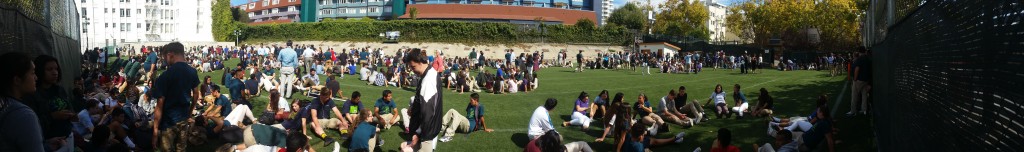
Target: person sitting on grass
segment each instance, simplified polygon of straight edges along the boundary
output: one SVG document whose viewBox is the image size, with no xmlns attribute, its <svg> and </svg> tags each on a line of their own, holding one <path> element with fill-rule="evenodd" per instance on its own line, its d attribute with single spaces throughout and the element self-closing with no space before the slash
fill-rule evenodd
<svg viewBox="0 0 1024 152">
<path fill-rule="evenodd" d="M 348 126 L 347 121 L 342 121 L 339 119 L 345 119 L 340 110 L 338 110 L 334 101 L 331 97 L 331 92 L 324 92 L 311 103 L 309 111 L 312 121 L 312 126 L 314 133 L 324 140 L 324 143 L 331 143 L 335 141 L 334 138 L 328 138 L 324 129 L 338 129 L 343 136 L 348 133 Z M 337 118 L 331 118 L 332 111 Z"/>
<path fill-rule="evenodd" d="M 711 148 L 711 152 L 738 152 L 740 151 L 738 147 L 731 145 L 731 131 L 725 128 L 719 128 L 717 138 L 713 143 Z"/>
<path fill-rule="evenodd" d="M 568 143 L 563 145 L 562 138 L 560 134 L 554 130 L 550 130 L 543 135 L 537 139 L 532 140 L 525 146 L 524 152 L 591 152 L 595 151 L 584 141 L 579 141 Z"/>
<path fill-rule="evenodd" d="M 760 94 L 758 98 L 759 103 L 755 107 L 752 113 L 753 116 L 758 117 L 771 117 L 773 110 L 774 106 L 774 102 L 773 98 L 769 95 L 769 93 L 765 88 L 761 88 L 760 90 Z"/>
<path fill-rule="evenodd" d="M 274 121 L 284 121 L 291 113 L 291 109 L 286 99 L 283 98 L 278 90 L 275 89 L 270 91 L 270 100 L 263 114 L 274 114 Z"/>
<path fill-rule="evenodd" d="M 397 124 L 398 121 L 401 120 L 398 111 L 397 107 L 393 99 L 393 95 L 391 90 L 384 90 L 382 94 L 382 98 L 378 99 L 374 105 L 375 106 L 374 111 L 374 115 L 377 120 L 378 124 L 380 124 L 383 129 L 389 129 L 393 125 Z"/>
<path fill-rule="evenodd" d="M 664 121 L 655 113 L 651 107 L 647 97 L 644 93 L 640 93 L 637 99 L 637 102 L 632 107 L 637 111 L 633 117 L 639 116 L 641 120 L 641 123 L 645 124 L 650 126 L 651 134 L 656 135 L 659 128 L 664 125 Z"/>
<path fill-rule="evenodd" d="M 242 126 L 225 128 L 221 137 L 225 144 L 217 148 L 216 152 L 231 152 L 235 151 L 254 152 L 279 151 L 285 149 L 290 140 L 294 140 L 296 139 L 291 139 L 286 130 L 262 124 L 253 124 L 248 126 Z M 307 139 L 302 136 L 302 139 Z"/>
<path fill-rule="evenodd" d="M 451 141 L 456 132 L 469 133 L 478 130 L 483 130 L 486 132 L 492 132 L 493 130 L 487 128 L 484 122 L 484 106 L 479 103 L 479 94 L 474 93 L 470 95 L 470 102 L 465 109 L 467 114 L 466 116 L 463 116 L 454 109 L 451 109 L 444 115 L 442 125 L 441 133 L 443 136 L 439 141 L 446 142 Z"/>
<path fill-rule="evenodd" d="M 677 111 L 675 107 L 676 107 L 674 99 L 676 96 L 675 90 L 670 90 L 667 96 L 662 97 L 660 101 L 659 106 L 656 113 L 665 120 L 672 123 L 683 126 L 692 126 L 693 122 L 688 118 L 686 114 L 683 114 Z"/>
<path fill-rule="evenodd" d="M 631 109 L 627 103 L 623 103 L 624 93 L 617 93 L 613 99 L 609 104 L 610 109 L 605 116 L 605 126 L 604 130 L 600 138 L 595 139 L 596 142 L 602 142 L 609 134 L 609 132 L 612 132 L 612 136 L 624 136 L 625 132 L 632 123 L 632 122 L 629 118 L 631 114 Z M 618 128 L 615 127 L 618 126 Z"/>
<path fill-rule="evenodd" d="M 530 119 L 528 127 L 528 135 L 531 140 L 536 139 L 542 135 L 546 132 L 550 130 L 554 130 L 553 124 L 551 124 L 549 112 L 553 110 L 557 104 L 557 100 L 553 98 L 548 98 L 545 102 L 545 104 L 535 109 Z"/>
<path fill-rule="evenodd" d="M 352 124 L 357 124 L 353 130 L 352 137 L 350 141 L 349 150 L 351 152 L 373 152 L 375 148 L 377 140 L 381 138 L 377 136 L 380 129 L 376 127 L 373 116 L 373 112 L 368 110 L 360 110 L 356 119 Z"/>
<path fill-rule="evenodd" d="M 344 102 L 341 108 L 342 108 L 343 122 L 344 120 L 345 124 L 350 124 L 354 125 L 356 124 L 351 123 L 356 121 L 359 113 L 358 112 L 364 109 L 362 104 L 361 101 L 361 93 L 357 91 L 356 91 L 351 94 L 352 95 L 350 99 L 346 102 Z"/>
<path fill-rule="evenodd" d="M 745 96 L 742 92 L 739 84 L 735 84 L 734 87 L 733 97 L 735 106 L 737 107 L 733 107 L 732 106 L 730 115 L 733 114 L 738 114 L 738 118 L 742 118 L 744 113 L 748 112 L 748 108 L 749 106 L 747 100 Z"/>
<path fill-rule="evenodd" d="M 791 131 L 787 130 L 783 130 L 778 133 L 775 137 L 774 144 L 766 143 L 762 146 L 758 146 L 757 144 L 754 144 L 754 150 L 758 152 L 799 152 L 800 143 L 793 140 L 793 135 Z"/>
<path fill-rule="evenodd" d="M 834 128 L 830 113 L 829 108 L 818 108 L 816 117 L 817 119 L 812 127 L 804 132 L 801 136 L 803 143 L 800 149 L 815 150 L 820 148 L 819 144 L 824 141 L 827 149 L 822 149 L 831 152 L 835 152 L 835 147 Z"/>
<path fill-rule="evenodd" d="M 571 116 L 572 120 L 561 123 L 563 127 L 571 125 L 577 126 L 581 126 L 584 130 L 588 129 L 592 120 L 589 113 L 591 107 L 596 107 L 593 102 L 590 102 L 587 92 L 581 92 L 577 99 L 575 103 L 574 109 Z"/>
<path fill-rule="evenodd" d="M 648 136 L 649 132 L 645 125 L 637 123 L 630 127 L 627 132 L 629 133 L 619 137 L 619 141 L 617 144 L 617 148 L 619 151 L 630 152 L 642 152 L 649 151 L 648 148 L 675 143 L 682 143 L 684 138 L 685 133 L 681 132 L 677 134 L 672 138 L 660 139 L 656 139 L 652 137 Z"/>
<path fill-rule="evenodd" d="M 597 97 L 593 103 L 594 103 L 594 107 L 589 108 L 589 117 L 596 119 L 599 118 L 605 118 L 606 113 L 609 103 L 608 103 L 610 100 L 609 96 L 609 92 L 606 90 L 602 90 Z"/>
<path fill-rule="evenodd" d="M 715 109 L 716 118 L 721 119 L 722 116 L 726 116 L 726 118 L 730 118 L 728 106 L 725 100 L 726 93 L 723 89 L 721 84 L 717 84 L 715 87 L 714 91 L 711 96 L 707 101 L 705 104 L 706 105 L 710 104 L 711 100 L 715 102 L 714 108 L 712 109 Z"/>
<path fill-rule="evenodd" d="M 233 108 L 229 99 L 221 93 L 219 85 L 212 85 L 212 94 L 206 97 L 207 103 L 207 107 L 204 111 L 202 115 L 205 118 L 212 121 L 216 124 L 216 127 L 213 129 L 214 133 L 219 133 L 224 125 L 224 117 L 231 113 Z"/>
</svg>

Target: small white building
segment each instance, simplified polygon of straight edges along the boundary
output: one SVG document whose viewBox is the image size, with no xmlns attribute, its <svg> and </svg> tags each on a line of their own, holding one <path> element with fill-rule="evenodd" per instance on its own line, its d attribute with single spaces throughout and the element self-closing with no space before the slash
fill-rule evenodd
<svg viewBox="0 0 1024 152">
<path fill-rule="evenodd" d="M 653 42 L 649 43 L 642 43 L 638 44 L 639 48 L 640 51 L 646 53 L 650 53 L 656 56 L 665 56 L 669 57 L 673 56 L 678 53 L 681 49 L 681 48 L 673 45 L 666 42 Z"/>
</svg>

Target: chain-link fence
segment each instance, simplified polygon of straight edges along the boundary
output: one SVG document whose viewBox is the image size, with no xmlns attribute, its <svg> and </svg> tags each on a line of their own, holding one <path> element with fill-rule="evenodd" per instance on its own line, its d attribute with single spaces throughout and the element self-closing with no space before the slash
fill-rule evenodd
<svg viewBox="0 0 1024 152">
<path fill-rule="evenodd" d="M 889 9 L 870 9 L 869 15 L 888 14 L 895 22 L 878 28 L 885 28 L 884 39 L 868 46 L 872 48 L 873 71 L 872 96 L 876 115 L 874 119 L 879 151 L 1024 151 L 1024 78 L 1024 7 L 1024 2 L 1017 0 L 935 0 L 929 1 L 898 1 Z M 877 31 L 881 29 L 867 29 Z"/>
<path fill-rule="evenodd" d="M 59 59 L 62 76 L 61 85 L 68 89 L 73 88 L 73 79 L 81 73 L 81 56 L 79 36 L 79 17 L 76 6 L 73 0 L 0 0 L 0 54 L 11 52 L 23 52 L 34 56 L 39 55 L 50 55 Z"/>
</svg>

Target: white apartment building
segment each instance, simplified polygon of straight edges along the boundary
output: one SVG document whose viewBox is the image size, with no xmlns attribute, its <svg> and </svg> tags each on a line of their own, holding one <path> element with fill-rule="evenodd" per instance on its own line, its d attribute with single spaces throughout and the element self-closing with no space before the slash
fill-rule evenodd
<svg viewBox="0 0 1024 152">
<path fill-rule="evenodd" d="M 728 32 L 726 26 L 727 7 L 721 3 L 717 3 L 713 0 L 706 0 L 704 2 L 708 9 L 709 15 L 709 19 L 707 23 L 710 36 L 710 42 L 713 43 L 723 41 L 726 39 L 726 33 Z"/>
<path fill-rule="evenodd" d="M 212 0 L 74 0 L 78 3 L 81 25 L 80 29 L 82 45 L 82 50 L 88 48 L 110 46 L 126 43 L 161 42 L 179 41 L 186 42 L 213 42 L 211 14 Z"/>
<path fill-rule="evenodd" d="M 602 26 L 607 24 L 607 21 L 611 14 L 616 8 L 613 0 L 594 0 L 595 8 L 596 6 L 595 12 L 597 16 L 597 20 L 599 20 L 595 22 L 599 25 L 597 26 Z"/>
</svg>

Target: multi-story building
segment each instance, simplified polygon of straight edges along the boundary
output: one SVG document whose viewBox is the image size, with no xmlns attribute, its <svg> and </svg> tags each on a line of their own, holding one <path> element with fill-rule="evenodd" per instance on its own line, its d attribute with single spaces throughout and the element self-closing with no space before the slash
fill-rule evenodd
<svg viewBox="0 0 1024 152">
<path fill-rule="evenodd" d="M 237 6 L 235 6 L 246 12 L 250 20 L 249 24 L 251 25 L 273 23 L 283 23 L 298 22 L 300 19 L 300 15 L 302 4 L 302 0 L 260 0 L 256 1 Z M 337 1 L 339 0 L 332 0 Z"/>
<path fill-rule="evenodd" d="M 407 6 L 400 6 L 409 9 L 397 10 L 394 11 L 404 11 L 404 13 L 394 13 L 397 14 L 403 14 L 398 19 L 407 19 L 412 18 L 410 10 L 415 7 L 418 12 L 415 18 L 423 20 L 455 20 L 477 22 L 493 22 L 523 24 L 537 24 L 540 19 L 542 24 L 574 24 L 580 19 L 588 19 L 597 23 L 600 10 L 602 8 L 601 0 L 411 0 Z M 392 8 L 399 8 L 398 3 Z"/>
<path fill-rule="evenodd" d="M 708 29 L 710 36 L 710 42 L 714 43 L 718 42 L 725 41 L 727 36 L 726 20 L 727 12 L 727 8 L 724 4 L 717 3 L 713 0 L 707 0 L 703 2 L 707 7 L 709 12 Z"/>
<path fill-rule="evenodd" d="M 375 19 L 390 19 L 392 16 L 392 7 L 395 1 L 391 0 L 317 0 L 316 8 L 317 12 L 316 19 L 319 21 L 330 18 L 333 19 L 339 19 L 362 18 L 367 17 Z"/>
<path fill-rule="evenodd" d="M 598 10 L 597 8 L 597 24 L 601 26 L 605 25 L 611 14 L 616 8 L 613 2 L 613 0 L 594 0 L 596 1 L 600 1 L 600 6 Z"/>
<path fill-rule="evenodd" d="M 115 45 L 122 43 L 159 42 L 172 41 L 195 42 L 209 42 L 213 41 L 211 30 L 212 19 L 211 14 L 212 0 L 177 1 L 173 0 L 76 0 L 82 24 L 80 28 L 82 48 L 102 47 Z"/>
</svg>

